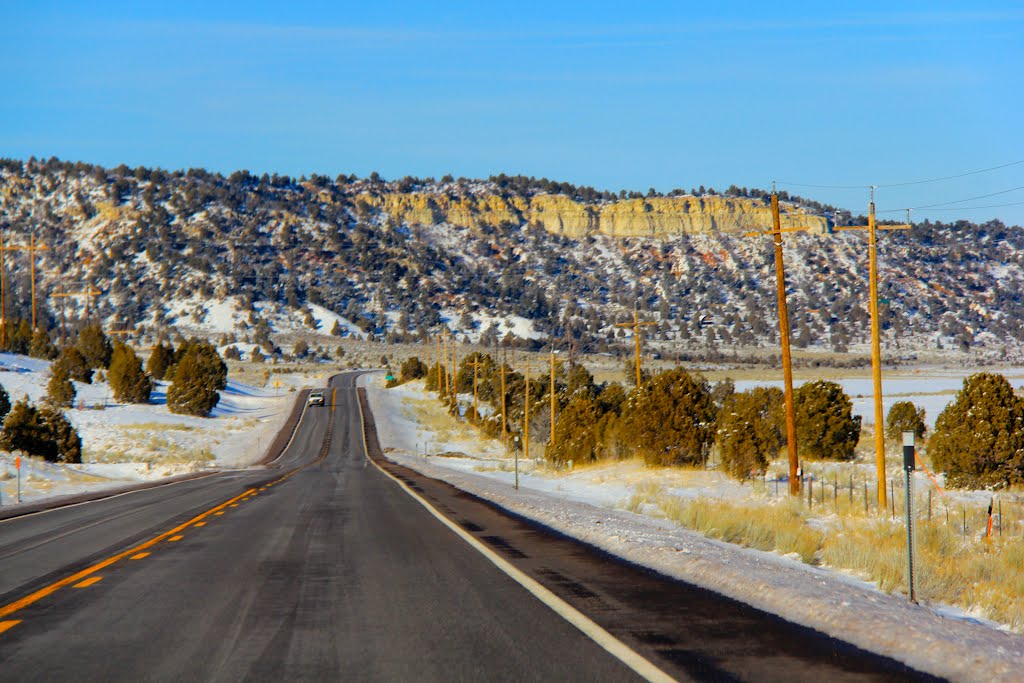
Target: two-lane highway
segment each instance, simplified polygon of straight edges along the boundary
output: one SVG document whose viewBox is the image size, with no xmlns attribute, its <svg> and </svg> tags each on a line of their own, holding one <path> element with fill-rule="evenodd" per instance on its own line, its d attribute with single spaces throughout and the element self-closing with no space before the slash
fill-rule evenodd
<svg viewBox="0 0 1024 683">
<path fill-rule="evenodd" d="M 6 679 L 163 680 L 522 680 L 628 680 L 635 677 L 630 670 L 524 590 L 447 529 L 366 460 L 353 374 L 335 380 L 336 404 L 307 410 L 278 472 L 247 472 L 192 481 L 0 523 L 4 604 L 11 605 L 73 576 L 75 580 L 13 611 L 0 607 L 0 623 L 9 626 L 0 636 L 0 669 Z M 86 574 L 93 567 L 120 556 L 117 561 Z M 273 481 L 298 466 L 285 480 Z"/>
<path fill-rule="evenodd" d="M 525 680 L 589 681 L 675 678 L 711 680 L 919 680 L 928 678 L 894 662 L 727 599 L 622 562 L 511 515 L 465 493 L 382 459 L 370 416 L 366 439 L 353 373 L 333 378 L 327 407 L 306 409 L 290 445 L 272 468 L 226 473 L 0 522 L 0 673 L 9 680 Z"/>
</svg>

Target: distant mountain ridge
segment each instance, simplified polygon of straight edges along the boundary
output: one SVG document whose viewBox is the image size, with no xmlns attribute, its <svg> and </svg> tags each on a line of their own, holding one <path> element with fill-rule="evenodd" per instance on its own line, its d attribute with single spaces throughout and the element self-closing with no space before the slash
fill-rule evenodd
<svg viewBox="0 0 1024 683">
<path fill-rule="evenodd" d="M 112 168 L 53 160 L 0 160 L 0 227 L 8 244 L 27 242 L 30 230 L 50 249 L 37 253 L 39 284 L 50 325 L 60 320 L 56 293 L 90 285 L 104 293 L 91 304 L 110 326 L 142 326 L 150 332 L 191 329 L 210 316 L 214 301 L 232 301 L 236 314 L 225 323 L 239 340 L 267 339 L 287 317 L 312 328 L 316 320 L 340 319 L 380 338 L 403 339 L 437 332 L 441 325 L 487 344 L 508 333 L 600 352 L 625 342 L 614 323 L 625 320 L 635 306 L 658 325 L 647 329 L 652 344 L 666 353 L 707 353 L 777 346 L 774 270 L 770 242 L 739 233 L 771 225 L 764 193 L 730 188 L 730 194 L 610 194 L 548 181 L 500 176 L 489 180 L 358 179 L 352 176 L 298 178 L 120 167 Z M 884 344 L 899 353 L 942 346 L 998 358 L 1018 358 L 1023 336 L 1024 230 L 992 223 L 920 224 L 907 233 L 888 235 L 879 247 Z M 864 239 L 854 233 L 828 234 L 824 227 L 837 216 L 814 215 L 821 205 L 792 198 L 784 203 L 786 220 L 811 225 L 813 234 L 787 234 L 785 251 L 792 328 L 796 347 L 827 350 L 862 349 L 867 337 L 867 266 Z M 28 301 L 27 255 L 8 253 L 8 315 L 25 315 Z M 65 298 L 71 319 L 84 315 L 84 297 Z"/>
</svg>

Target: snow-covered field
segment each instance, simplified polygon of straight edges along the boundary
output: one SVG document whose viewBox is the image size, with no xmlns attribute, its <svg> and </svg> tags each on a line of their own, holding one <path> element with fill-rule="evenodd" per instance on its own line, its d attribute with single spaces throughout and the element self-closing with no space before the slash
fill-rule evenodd
<svg viewBox="0 0 1024 683">
<path fill-rule="evenodd" d="M 108 383 L 95 381 L 91 384 L 74 383 L 77 393 L 74 407 L 65 413 L 77 429 L 83 441 L 83 464 L 69 465 L 50 463 L 35 457 L 22 457 L 21 493 L 23 502 L 138 482 L 206 469 L 244 467 L 260 459 L 291 411 L 295 394 L 287 390 L 301 381 L 287 376 L 274 377 L 283 386 L 259 388 L 229 380 L 219 402 L 207 419 L 171 414 L 165 404 L 167 384 L 160 382 L 148 405 L 120 404 L 114 401 Z M 10 395 L 12 403 L 25 396 L 39 404 L 47 388 L 49 362 L 9 354 L 0 354 L 0 383 Z M 15 455 L 0 451 L 0 504 L 9 505 L 17 501 L 17 475 Z"/>
<path fill-rule="evenodd" d="M 495 442 L 479 439 L 473 429 L 449 418 L 419 381 L 385 391 L 380 375 L 363 376 L 382 446 L 393 460 L 468 491 L 616 555 L 686 581 L 700 585 L 942 677 L 967 681 L 1021 681 L 1020 665 L 1024 660 L 1024 637 L 944 605 L 914 605 L 899 595 L 888 595 L 869 583 L 828 569 L 806 565 L 793 558 L 719 542 L 655 516 L 640 506 L 635 513 L 627 510 L 636 491 L 650 476 L 650 471 L 632 462 L 606 464 L 566 474 L 522 462 L 518 492 L 513 487 L 512 461 Z M 679 496 L 718 498 L 749 495 L 750 489 L 712 472 L 658 470 L 659 483 Z"/>
</svg>

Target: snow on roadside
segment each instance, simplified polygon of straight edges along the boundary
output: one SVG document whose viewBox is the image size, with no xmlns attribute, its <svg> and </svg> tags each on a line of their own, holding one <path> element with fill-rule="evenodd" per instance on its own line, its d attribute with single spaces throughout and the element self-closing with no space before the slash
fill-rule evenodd
<svg viewBox="0 0 1024 683">
<path fill-rule="evenodd" d="M 1024 637 L 999 629 L 996 625 L 971 619 L 944 605 L 922 606 L 880 591 L 873 585 L 827 569 L 813 567 L 777 554 L 744 548 L 711 539 L 663 520 L 621 510 L 631 490 L 618 471 L 601 475 L 589 467 L 582 477 L 521 473 L 519 491 L 512 489 L 512 472 L 480 462 L 496 460 L 493 446 L 476 447 L 467 432 L 430 421 L 416 401 L 427 397 L 416 383 L 385 391 L 378 377 L 368 375 L 360 378 L 368 393 L 381 445 L 392 460 L 444 481 L 630 561 L 717 592 L 942 677 L 966 681 L 1020 681 L 1019 665 L 1024 659 Z M 419 456 L 415 445 L 434 444 L 427 452 L 462 451 L 467 458 Z"/>
<path fill-rule="evenodd" d="M 296 394 L 279 389 L 253 387 L 230 380 L 208 419 L 173 414 L 166 408 L 166 383 L 159 381 L 148 405 L 114 403 L 108 383 L 76 384 L 76 406 L 64 412 L 79 432 L 83 445 L 83 464 L 68 465 L 50 463 L 35 457 L 22 457 L 22 501 L 30 501 L 146 481 L 204 469 L 245 467 L 260 459 L 289 415 Z M 12 403 L 26 395 L 37 405 L 46 393 L 50 363 L 12 354 L 0 354 L 0 383 L 10 395 Z M 9 505 L 17 500 L 17 473 L 15 455 L 0 450 L 0 504 Z"/>
</svg>

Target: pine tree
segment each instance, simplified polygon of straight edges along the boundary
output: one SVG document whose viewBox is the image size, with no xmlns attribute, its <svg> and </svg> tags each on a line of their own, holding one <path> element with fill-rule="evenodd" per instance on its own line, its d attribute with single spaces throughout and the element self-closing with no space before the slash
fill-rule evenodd
<svg viewBox="0 0 1024 683">
<path fill-rule="evenodd" d="M 172 363 L 174 353 L 172 348 L 168 346 L 161 340 L 158 344 L 153 347 L 150 355 L 147 361 L 146 370 L 151 377 L 156 380 L 161 380 L 165 379 L 167 371 Z"/>
<path fill-rule="evenodd" d="M 47 390 L 45 401 L 50 404 L 56 406 L 72 406 L 76 395 L 76 390 L 70 376 L 67 364 L 65 363 L 55 362 L 51 364 L 51 377 L 47 385 Z"/>
<path fill-rule="evenodd" d="M 30 347 L 29 354 L 32 357 L 47 360 L 52 360 L 57 357 L 58 353 L 47 332 L 41 327 L 38 327 L 33 335 Z"/>
<path fill-rule="evenodd" d="M 885 436 L 892 441 L 900 441 L 903 431 L 913 431 L 917 440 L 923 439 L 927 429 L 925 422 L 926 413 L 923 407 L 918 407 L 910 401 L 896 401 L 891 408 L 886 419 Z"/>
<path fill-rule="evenodd" d="M 143 369 L 141 360 L 132 348 L 124 344 L 117 343 L 114 347 L 108 375 L 108 380 L 114 393 L 115 399 L 121 402 L 132 403 L 148 403 L 152 389 L 152 382 Z"/>
<path fill-rule="evenodd" d="M 947 406 L 937 418 L 934 431 L 928 443 L 928 452 L 936 468 L 945 471 L 948 483 L 955 487 L 1004 486 L 1024 482 L 1024 403 L 1015 395 L 1012 387 L 1005 377 L 991 373 L 978 373 L 965 379 L 963 386 L 953 402 Z"/>
<path fill-rule="evenodd" d="M 51 371 L 55 365 L 62 365 L 71 379 L 87 384 L 91 384 L 93 376 L 93 371 L 84 357 L 77 347 L 71 346 L 63 349 L 56 360 L 51 365 Z"/>
<path fill-rule="evenodd" d="M 85 326 L 80 330 L 76 345 L 90 368 L 97 369 L 109 367 L 113 350 L 111 342 L 98 323 L 93 323 Z"/>
<path fill-rule="evenodd" d="M 860 435 L 861 417 L 852 415 L 852 403 L 839 384 L 828 381 L 813 381 L 801 385 L 794 393 L 794 404 L 796 415 L 797 438 L 801 453 L 812 458 L 851 460 Z"/>
<path fill-rule="evenodd" d="M 557 416 L 554 429 L 555 443 L 546 449 L 545 456 L 548 461 L 557 465 L 563 465 L 570 460 L 581 463 L 596 461 L 599 455 L 598 446 L 598 433 L 596 427 L 602 415 L 598 406 L 585 391 L 572 396 L 565 408 Z"/>
</svg>

